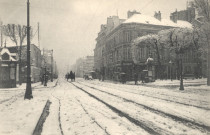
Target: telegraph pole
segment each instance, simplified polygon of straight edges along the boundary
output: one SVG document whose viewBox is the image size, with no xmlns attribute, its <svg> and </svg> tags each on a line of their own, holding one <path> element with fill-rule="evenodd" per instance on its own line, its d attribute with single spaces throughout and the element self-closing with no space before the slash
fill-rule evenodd
<svg viewBox="0 0 210 135">
<path fill-rule="evenodd" d="M 0 24 L 1 22 L 0 26 L 1 24 L 1 47 L 3 47 L 3 22 L 1 20 Z"/>
<path fill-rule="evenodd" d="M 30 57 L 30 5 L 29 0 L 27 0 L 27 81 L 25 95 L 24 99 L 29 99 L 33 98 L 32 94 L 31 81 L 31 72 Z"/>
<path fill-rule="evenodd" d="M 52 49 L 51 56 L 51 82 L 53 82 L 53 51 Z"/>
<path fill-rule="evenodd" d="M 40 49 L 40 32 L 39 21 L 38 24 L 38 46 Z"/>
</svg>

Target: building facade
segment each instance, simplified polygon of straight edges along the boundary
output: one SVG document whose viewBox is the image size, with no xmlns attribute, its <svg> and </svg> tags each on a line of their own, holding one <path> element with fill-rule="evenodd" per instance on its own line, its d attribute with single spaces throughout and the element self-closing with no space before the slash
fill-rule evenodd
<svg viewBox="0 0 210 135">
<path fill-rule="evenodd" d="M 44 73 L 45 75 L 45 68 L 46 70 L 46 74 L 48 75 L 48 79 L 51 80 L 53 80 L 53 78 L 57 78 L 58 76 L 58 71 L 57 67 L 56 62 L 53 57 L 53 50 L 51 50 L 43 49 L 43 53 L 41 57 L 42 57 L 41 68 L 41 75 L 42 77 Z"/>
<path fill-rule="evenodd" d="M 11 53 L 8 48 L 4 47 L 5 48 L 0 48 L 0 88 L 12 88 L 16 87 L 16 78 L 17 66 L 17 62 L 16 58 L 17 58 L 15 53 Z"/>
<path fill-rule="evenodd" d="M 194 5 L 195 4 L 191 1 L 192 2 L 187 2 L 187 8 L 184 10 L 178 11 L 176 10 L 175 12 L 171 13 L 170 18 L 172 21 L 177 22 L 177 20 L 181 20 L 190 22 L 191 23 L 193 22 L 196 17 L 196 11 Z"/>
<path fill-rule="evenodd" d="M 27 46 L 25 45 L 23 45 L 20 50 L 20 46 L 14 46 L 6 47 L 10 53 L 10 54 L 14 54 L 12 56 L 12 58 L 16 60 L 16 66 L 15 70 L 16 76 L 15 75 L 16 82 L 19 82 L 19 75 L 21 79 L 21 82 L 26 82 L 27 78 Z M 41 60 L 42 62 L 41 55 L 41 51 L 36 45 L 32 44 L 30 45 L 31 51 L 31 56 L 30 60 L 31 62 L 31 80 L 32 82 L 36 82 L 40 81 L 41 65 Z M 20 53 L 21 50 L 21 68 L 19 65 L 20 59 L 18 54 Z M 19 69 L 20 67 L 20 71 Z"/>
<path fill-rule="evenodd" d="M 101 30 L 98 35 L 96 39 L 97 42 L 94 51 L 95 60 L 94 64 L 96 72 L 98 72 L 103 75 L 104 75 L 105 79 L 120 81 L 120 73 L 125 73 L 127 80 L 133 80 L 134 71 L 136 70 L 132 58 L 131 52 L 131 48 L 132 40 L 145 35 L 157 33 L 161 30 L 177 27 L 191 27 L 190 23 L 183 21 L 177 21 L 177 23 L 166 19 L 162 19 L 160 11 L 155 13 L 154 17 L 143 15 L 136 11 L 130 12 L 129 10 L 128 15 L 128 19 L 120 21 L 113 26 L 114 22 L 116 22 L 116 17 L 112 17 L 107 18 L 107 25 L 101 25 Z M 143 60 L 146 61 L 147 57 Z M 122 19 L 117 19 L 120 20 Z"/>
<path fill-rule="evenodd" d="M 72 69 L 75 73 L 76 77 L 84 77 L 84 75 L 90 75 L 94 70 L 94 56 L 86 56 L 85 58 L 81 58 L 77 59 L 75 64 L 71 66 L 71 71 Z"/>
<path fill-rule="evenodd" d="M 41 60 L 42 62 L 41 55 L 41 51 L 36 45 L 32 44 L 30 45 L 31 55 L 30 59 L 31 65 L 31 77 L 32 75 L 31 80 L 32 82 L 36 82 L 40 81 L 41 65 Z M 27 80 L 27 46 L 25 45 L 23 46 L 22 47 L 22 53 L 21 57 L 22 61 L 21 67 L 22 65 L 22 74 L 23 82 L 26 82 Z"/>
</svg>

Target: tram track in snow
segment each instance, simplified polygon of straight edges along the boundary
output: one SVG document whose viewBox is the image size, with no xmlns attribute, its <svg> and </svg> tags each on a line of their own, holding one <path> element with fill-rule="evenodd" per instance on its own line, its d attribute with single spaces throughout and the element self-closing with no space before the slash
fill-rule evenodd
<svg viewBox="0 0 210 135">
<path fill-rule="evenodd" d="M 58 117 L 59 127 L 61 135 L 64 135 L 61 122 L 61 112 L 60 114 L 61 110 L 61 100 L 62 100 L 64 99 L 54 95 L 54 91 L 55 92 L 54 90 L 51 94 L 51 96 L 55 98 L 55 100 L 56 98 L 59 104 L 58 111 Z M 57 87 L 58 82 L 57 80 L 55 87 L 56 85 Z M 62 95 L 65 95 L 65 91 L 64 94 Z M 54 87 L 53 86 L 53 88 L 54 88 Z"/>
<path fill-rule="evenodd" d="M 84 111 L 93 122 L 101 129 L 107 134 L 105 135 L 109 135 L 111 134 L 107 132 L 106 129 L 107 128 L 104 128 L 91 116 L 87 110 L 87 108 L 86 110 L 84 106 L 79 99 L 75 98 L 76 100 L 82 108 Z"/>
<path fill-rule="evenodd" d="M 18 93 L 13 95 L 13 96 L 10 97 L 6 99 L 0 101 L 0 104 L 4 104 L 3 103 L 11 101 L 11 103 L 12 103 L 16 101 L 18 97 L 24 96 L 25 92 L 26 91 L 22 91 Z M 39 89 L 39 86 L 41 86 L 41 84 L 35 86 L 34 87 L 33 85 L 32 90 L 35 89 Z M 58 80 L 57 80 L 55 85 L 50 87 L 51 88 L 53 88 L 57 86 Z M 12 90 L 14 93 L 14 91 L 16 92 L 21 89 L 17 89 L 19 90 Z M 4 91 L 6 91 L 5 89 Z"/>
<path fill-rule="evenodd" d="M 18 97 L 24 96 L 25 92 L 26 91 L 22 91 L 6 99 L 0 101 L 0 104 L 2 104 L 6 102 L 10 102 L 11 101 L 10 105 L 17 100 Z M 32 87 L 32 89 L 37 89 L 38 86 L 41 86 L 39 85 Z M 19 90 L 12 90 L 13 92 L 17 92 Z M 6 91 L 5 89 L 4 91 Z"/>
<path fill-rule="evenodd" d="M 178 104 L 187 106 L 192 107 L 198 108 L 201 109 L 208 111 L 210 110 L 210 108 L 208 107 L 204 107 L 196 105 L 184 103 L 182 102 L 176 101 L 169 99 L 159 97 L 155 96 L 152 96 L 148 94 L 145 94 L 134 92 L 124 90 L 120 92 L 122 92 L 130 93 L 134 94 L 148 97 L 156 99 L 165 101 L 170 102 L 172 102 Z M 197 100 L 186 98 L 182 98 L 188 100 L 189 102 L 193 101 L 197 101 Z M 111 88 L 113 89 L 112 87 L 105 85 L 107 86 L 100 84 L 99 85 L 103 87 Z M 84 85 L 85 85 L 89 87 L 93 87 L 91 86 L 89 86 L 83 83 L 79 82 L 77 83 Z M 166 96 L 171 96 L 169 95 L 163 94 L 159 94 L 159 95 Z M 96 86 L 97 85 L 93 83 L 89 83 L 91 84 Z M 171 98 L 179 98 L 175 96 L 174 96 Z M 207 102 L 203 101 L 201 102 L 205 103 Z M 133 90 L 135 90 L 134 88 Z"/>
<path fill-rule="evenodd" d="M 137 105 L 137 106 L 149 111 L 157 114 L 163 117 L 168 118 L 174 121 L 181 123 L 190 128 L 197 129 L 202 132 L 208 132 L 209 134 L 210 130 L 210 127 L 200 123 L 196 122 L 193 120 L 191 120 L 184 118 L 168 113 L 156 109 L 145 105 L 140 103 L 138 103 L 129 99 L 124 98 L 114 94 L 98 89 L 90 86 L 86 86 L 87 85 L 81 84 L 83 85 L 92 89 L 99 91 L 99 92 L 107 94 L 116 98 L 122 99 L 123 101 L 131 103 Z M 82 88 L 72 83 L 76 87 L 84 91 L 85 93 L 85 89 Z M 91 96 L 95 97 L 96 96 L 92 94 L 89 96 Z M 91 93 L 89 93 L 86 91 L 89 95 Z M 99 100 L 101 101 L 100 98 Z"/>
<path fill-rule="evenodd" d="M 79 89 L 90 96 L 91 97 L 102 103 L 112 110 L 114 112 L 118 114 L 119 116 L 127 118 L 129 121 L 140 127 L 146 131 L 151 134 L 160 135 L 162 135 L 158 132 L 156 131 L 158 130 L 164 132 L 163 130 L 157 127 L 156 128 L 155 130 L 152 128 L 149 127 L 151 126 L 145 125 L 143 121 L 137 120 L 134 118 L 130 116 L 128 116 L 130 115 L 118 109 L 104 101 L 100 99 L 96 96 L 88 92 L 82 88 L 78 86 L 73 83 L 69 82 L 70 83 L 75 86 L 75 87 Z M 166 133 L 166 132 L 164 134 L 172 134 L 168 132 Z"/>
</svg>

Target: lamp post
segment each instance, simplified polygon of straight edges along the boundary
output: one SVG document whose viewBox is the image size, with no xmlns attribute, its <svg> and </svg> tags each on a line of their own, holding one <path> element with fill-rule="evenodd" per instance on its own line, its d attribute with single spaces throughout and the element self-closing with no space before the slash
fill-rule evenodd
<svg viewBox="0 0 210 135">
<path fill-rule="evenodd" d="M 53 51 L 52 49 L 51 56 L 51 82 L 53 82 Z"/>
<path fill-rule="evenodd" d="M 25 95 L 24 99 L 29 99 L 33 98 L 32 94 L 31 81 L 31 73 L 30 58 L 30 7 L 29 7 L 30 5 L 29 0 L 27 0 L 27 81 Z"/>
<path fill-rule="evenodd" d="M 171 60 L 169 61 L 170 67 L 170 78 L 172 82 L 172 66 L 173 62 Z"/>
<path fill-rule="evenodd" d="M 47 86 L 47 73 L 46 64 L 45 62 L 45 66 L 44 71 L 45 69 L 44 78 L 44 86 Z"/>
</svg>

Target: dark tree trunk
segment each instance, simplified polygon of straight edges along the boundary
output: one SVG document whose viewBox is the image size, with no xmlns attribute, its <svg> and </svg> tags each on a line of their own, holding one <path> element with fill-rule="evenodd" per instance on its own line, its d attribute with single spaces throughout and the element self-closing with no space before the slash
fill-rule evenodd
<svg viewBox="0 0 210 135">
<path fill-rule="evenodd" d="M 183 74 L 182 71 L 183 73 L 183 69 L 182 65 L 183 67 L 182 62 L 182 57 L 180 60 L 180 89 L 178 90 L 184 90 L 183 81 Z"/>
</svg>

